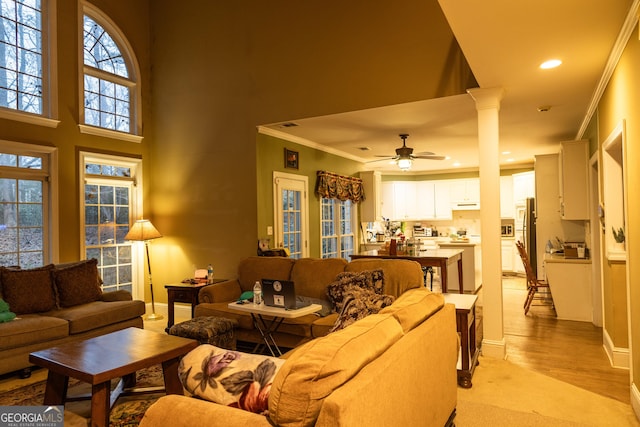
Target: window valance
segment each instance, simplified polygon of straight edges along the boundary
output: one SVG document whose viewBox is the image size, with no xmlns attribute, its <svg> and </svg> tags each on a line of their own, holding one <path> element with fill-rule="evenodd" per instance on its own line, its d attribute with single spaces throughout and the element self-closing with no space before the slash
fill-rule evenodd
<svg viewBox="0 0 640 427">
<path fill-rule="evenodd" d="M 358 203 L 365 200 L 364 189 L 362 183 L 362 179 L 353 177 L 339 175 L 325 171 L 317 171 L 317 177 L 315 193 L 323 198 L 331 198 L 341 200 L 350 200 L 355 203 Z"/>
</svg>

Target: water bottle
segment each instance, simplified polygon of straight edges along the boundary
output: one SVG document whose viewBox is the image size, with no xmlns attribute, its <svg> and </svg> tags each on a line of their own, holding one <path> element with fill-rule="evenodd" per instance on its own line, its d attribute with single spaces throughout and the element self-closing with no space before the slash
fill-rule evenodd
<svg viewBox="0 0 640 427">
<path fill-rule="evenodd" d="M 208 283 L 213 283 L 214 272 L 213 269 L 212 264 L 209 264 L 207 269 L 208 275 L 207 280 L 208 278 Z"/>
<path fill-rule="evenodd" d="M 256 305 L 260 305 L 262 302 L 262 290 L 260 281 L 256 281 L 253 288 L 253 303 Z"/>
</svg>

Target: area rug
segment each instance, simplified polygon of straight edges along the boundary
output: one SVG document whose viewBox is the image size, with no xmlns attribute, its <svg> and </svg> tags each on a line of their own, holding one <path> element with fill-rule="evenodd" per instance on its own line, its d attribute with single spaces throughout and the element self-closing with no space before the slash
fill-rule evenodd
<svg viewBox="0 0 640 427">
<path fill-rule="evenodd" d="M 112 409 L 110 416 L 110 425 L 116 427 L 122 427 L 137 426 L 148 407 L 164 394 L 164 392 L 157 392 L 141 395 L 121 396 Z M 23 387 L 0 393 L 0 406 L 38 406 L 43 404 L 46 381 L 40 381 Z M 90 426 L 90 400 L 68 402 L 65 406 L 64 423 L 65 427 Z M 156 365 L 137 372 L 137 377 L 136 387 L 142 388 L 146 387 L 163 386 L 163 380 L 161 365 Z M 90 394 L 90 385 L 70 378 L 68 396 Z"/>
</svg>

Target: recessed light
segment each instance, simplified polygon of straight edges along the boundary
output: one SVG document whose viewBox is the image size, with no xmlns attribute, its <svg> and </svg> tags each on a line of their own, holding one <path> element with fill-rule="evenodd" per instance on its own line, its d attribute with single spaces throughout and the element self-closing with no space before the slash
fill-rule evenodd
<svg viewBox="0 0 640 427">
<path fill-rule="evenodd" d="M 538 112 L 548 112 L 551 108 L 551 106 L 547 105 L 543 106 L 539 106 L 537 109 Z"/>
<path fill-rule="evenodd" d="M 457 167 L 461 166 L 461 163 L 459 162 L 454 162 L 452 166 Z"/>
<path fill-rule="evenodd" d="M 542 69 L 550 69 L 555 68 L 561 65 L 562 61 L 558 59 L 551 59 L 542 63 L 539 67 Z"/>
<path fill-rule="evenodd" d="M 504 151 L 503 150 L 502 155 L 508 155 L 512 152 L 508 151 Z"/>
<path fill-rule="evenodd" d="M 362 151 L 370 151 L 370 148 L 365 146 L 363 147 L 359 147 L 358 149 Z"/>
<path fill-rule="evenodd" d="M 286 122 L 278 125 L 279 127 L 284 128 L 296 127 L 299 126 L 299 125 L 293 122 Z"/>
<path fill-rule="evenodd" d="M 516 160 L 512 158 L 508 158 L 507 160 L 506 158 L 506 162 L 513 162 Z"/>
</svg>

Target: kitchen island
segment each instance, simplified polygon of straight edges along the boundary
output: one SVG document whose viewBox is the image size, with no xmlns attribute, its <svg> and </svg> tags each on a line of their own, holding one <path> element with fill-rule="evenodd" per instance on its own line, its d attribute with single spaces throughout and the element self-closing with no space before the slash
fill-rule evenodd
<svg viewBox="0 0 640 427">
<path fill-rule="evenodd" d="M 553 302 L 558 319 L 593 322 L 593 310 L 591 280 L 591 260 L 587 258 L 567 258 L 562 255 L 554 254 L 545 254 L 544 263 L 546 278 L 549 285 Z"/>
<path fill-rule="evenodd" d="M 350 255 L 352 260 L 362 258 L 404 259 L 411 260 L 418 262 L 424 267 L 435 267 L 440 268 L 440 272 L 442 284 L 442 292 L 445 293 L 448 291 L 448 276 L 447 272 L 448 266 L 457 263 L 458 275 L 458 283 L 463 284 L 463 274 L 462 255 L 464 251 L 461 249 L 429 249 L 420 251 L 419 255 L 414 256 L 408 255 L 399 255 L 379 254 L 377 250 L 365 251 L 358 254 L 354 254 Z M 463 287 L 459 286 L 460 293 L 463 293 Z"/>
</svg>

